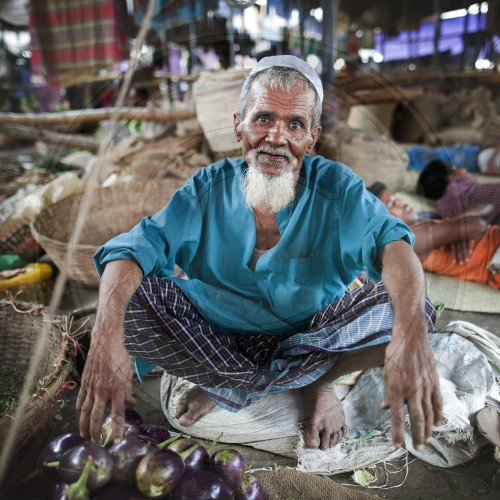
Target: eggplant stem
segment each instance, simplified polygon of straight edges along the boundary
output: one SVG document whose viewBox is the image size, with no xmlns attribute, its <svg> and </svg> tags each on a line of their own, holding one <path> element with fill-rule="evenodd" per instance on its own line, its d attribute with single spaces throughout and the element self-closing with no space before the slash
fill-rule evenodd
<svg viewBox="0 0 500 500">
<path fill-rule="evenodd" d="M 196 443 L 194 444 L 179 454 L 183 460 L 184 462 L 188 456 L 196 449 L 200 446 L 198 443 Z"/>
<path fill-rule="evenodd" d="M 59 463 L 59 461 L 55 461 L 53 462 L 43 462 L 43 466 L 47 467 L 51 467 L 54 468 L 58 467 Z"/>
<path fill-rule="evenodd" d="M 219 441 L 222 437 L 223 436 L 223 432 L 222 432 L 217 436 L 215 438 L 209 446 L 208 450 L 207 450 L 210 456 L 211 456 L 213 452 L 215 447 Z"/>
<path fill-rule="evenodd" d="M 69 500 L 73 500 L 75 498 L 82 498 L 82 491 L 87 490 L 87 482 L 91 469 L 93 462 L 92 456 L 89 456 L 86 463 L 84 468 L 78 480 L 67 487 L 65 492 Z"/>
<path fill-rule="evenodd" d="M 167 447 L 168 447 L 168 445 L 179 439 L 184 437 L 183 433 L 172 437 L 163 442 L 158 444 L 157 446 L 159 449 L 163 449 Z"/>
</svg>

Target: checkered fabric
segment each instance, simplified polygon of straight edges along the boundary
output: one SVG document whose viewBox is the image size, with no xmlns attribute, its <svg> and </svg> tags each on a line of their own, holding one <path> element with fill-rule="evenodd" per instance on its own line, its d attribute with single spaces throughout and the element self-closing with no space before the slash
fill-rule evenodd
<svg viewBox="0 0 500 500">
<path fill-rule="evenodd" d="M 120 3 L 109 0 L 39 0 L 29 2 L 29 29 L 31 36 L 31 65 L 34 72 L 45 75 L 50 86 L 70 85 L 83 80 L 101 68 L 111 69 L 123 56 L 123 48 L 126 44 L 125 36 L 120 23 Z"/>
<path fill-rule="evenodd" d="M 299 388 L 312 383 L 332 368 L 340 352 L 390 342 L 393 316 L 392 304 L 382 282 L 370 283 L 347 294 L 316 314 L 302 330 L 290 335 L 274 336 L 258 334 L 233 337 L 223 334 L 203 319 L 197 310 L 175 283 L 161 278 L 149 277 L 144 279 L 130 303 L 125 319 L 125 344 L 131 355 L 145 359 L 163 368 L 172 374 L 198 384 L 220 406 L 230 411 L 237 411 L 268 394 Z M 436 313 L 429 300 L 425 306 L 429 330 L 433 330 Z"/>
</svg>

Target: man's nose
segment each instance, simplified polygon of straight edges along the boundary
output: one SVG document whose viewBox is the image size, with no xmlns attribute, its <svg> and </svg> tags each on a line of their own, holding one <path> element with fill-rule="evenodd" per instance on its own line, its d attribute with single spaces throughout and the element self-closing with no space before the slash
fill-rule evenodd
<svg viewBox="0 0 500 500">
<path fill-rule="evenodd" d="M 270 143 L 275 144 L 286 144 L 286 136 L 284 131 L 284 127 L 281 123 L 276 123 L 270 127 L 267 135 L 267 139 Z"/>
</svg>

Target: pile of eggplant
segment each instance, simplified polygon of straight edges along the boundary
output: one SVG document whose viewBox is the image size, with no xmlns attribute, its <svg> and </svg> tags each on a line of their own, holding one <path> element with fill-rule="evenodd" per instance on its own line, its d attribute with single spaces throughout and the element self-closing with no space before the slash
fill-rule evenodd
<svg viewBox="0 0 500 500">
<path fill-rule="evenodd" d="M 155 425 L 145 426 L 141 416 L 133 408 L 126 408 L 124 438 L 117 444 L 112 444 L 111 415 L 104 421 L 100 441 L 96 444 L 75 433 L 67 433 L 54 438 L 45 445 L 37 459 L 37 469 L 40 474 L 55 478 L 54 499 L 59 500 L 131 500 L 149 498 L 166 498 L 174 500 L 264 500 L 264 494 L 261 486 L 255 477 L 245 472 L 244 457 L 235 449 L 222 449 L 212 453 L 196 441 L 181 434 L 173 435 L 164 427 Z"/>
</svg>

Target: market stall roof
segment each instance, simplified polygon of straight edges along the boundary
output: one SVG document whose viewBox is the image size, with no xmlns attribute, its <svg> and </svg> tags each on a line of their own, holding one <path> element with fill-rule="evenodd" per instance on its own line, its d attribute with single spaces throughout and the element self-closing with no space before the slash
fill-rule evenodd
<svg viewBox="0 0 500 500">
<path fill-rule="evenodd" d="M 416 22 L 421 18 L 433 15 L 436 0 L 422 0 L 415 2 L 396 0 L 364 0 L 363 3 L 344 0 L 340 0 L 339 9 L 347 14 L 353 21 L 368 24 L 384 21 L 392 23 L 399 21 Z M 195 0 L 191 3 L 184 0 L 157 0 L 156 10 L 152 25 L 153 29 L 159 30 L 173 28 L 205 16 L 208 10 L 217 10 L 219 0 Z M 28 27 L 28 0 L 0 0 L 0 20 L 5 23 L 17 28 Z M 279 11 L 296 8 L 300 2 L 292 0 L 268 0 L 268 6 L 274 5 Z M 441 11 L 457 10 L 464 7 L 464 0 L 441 0 Z M 143 18 L 147 4 L 147 0 L 139 0 L 134 14 L 135 21 L 140 24 Z M 321 0 L 303 0 L 302 5 L 306 11 L 322 6 Z"/>
</svg>

